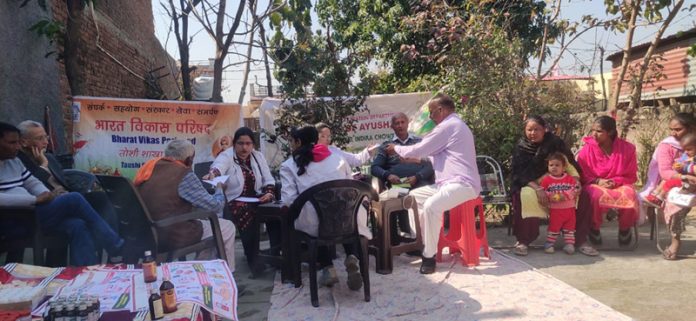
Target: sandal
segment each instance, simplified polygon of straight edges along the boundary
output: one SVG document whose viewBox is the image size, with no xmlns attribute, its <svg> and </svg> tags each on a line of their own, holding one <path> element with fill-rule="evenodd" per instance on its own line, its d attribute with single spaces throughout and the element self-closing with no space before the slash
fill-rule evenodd
<svg viewBox="0 0 696 321">
<path fill-rule="evenodd" d="M 528 248 L 526 245 L 519 243 L 517 244 L 516 244 L 514 249 L 513 252 L 516 255 L 520 256 L 524 256 L 528 255 Z"/>
<path fill-rule="evenodd" d="M 584 244 L 578 248 L 578 251 L 583 254 L 587 256 L 597 256 L 600 254 L 599 253 L 595 248 L 588 244 Z"/>
<path fill-rule="evenodd" d="M 662 255 L 665 260 L 669 260 L 672 261 L 677 259 L 677 253 L 670 250 L 670 248 L 666 248 L 662 253 Z"/>
</svg>

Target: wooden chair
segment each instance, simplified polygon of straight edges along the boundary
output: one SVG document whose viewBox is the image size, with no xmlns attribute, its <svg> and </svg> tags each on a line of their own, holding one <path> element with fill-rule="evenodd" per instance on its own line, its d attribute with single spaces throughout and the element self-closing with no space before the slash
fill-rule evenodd
<svg viewBox="0 0 696 321">
<path fill-rule="evenodd" d="M 205 249 L 211 248 L 216 249 L 220 259 L 227 260 L 218 219 L 216 213 L 200 210 L 160 220 L 153 220 L 136 188 L 127 178 L 118 176 L 97 175 L 98 179 L 116 210 L 120 221 L 122 236 L 127 240 L 127 244 L 138 244 L 137 248 L 127 249 L 124 255 L 124 263 L 136 263 L 145 250 L 152 249 L 159 262 L 170 262 L 177 258 L 182 259 L 188 254 L 197 253 Z M 164 228 L 174 224 L 197 219 L 210 221 L 212 228 L 213 236 L 191 245 L 176 249 L 167 250 L 159 245 L 158 234 L 158 228 Z"/>
<path fill-rule="evenodd" d="M 312 306 L 319 307 L 318 296 L 316 258 L 317 246 L 329 246 L 341 243 L 353 243 L 360 246 L 360 272 L 363 278 L 364 298 L 366 302 L 370 302 L 370 296 L 368 243 L 366 238 L 359 235 L 357 221 L 358 210 L 364 199 L 371 201 L 378 201 L 378 194 L 366 183 L 349 179 L 328 181 L 314 186 L 301 193 L 291 206 L 288 213 L 292 223 L 298 217 L 305 203 L 310 202 L 316 210 L 319 221 L 318 236 L 314 237 L 300 231 L 295 231 L 294 240 L 294 265 L 296 280 L 296 286 L 301 285 L 300 274 L 300 243 L 307 243 L 309 252 L 310 291 Z"/>
<path fill-rule="evenodd" d="M 23 257 L 25 248 L 31 248 L 33 252 L 33 264 L 39 266 L 44 266 L 46 263 L 44 250 L 50 249 L 58 251 L 65 256 L 68 248 L 68 242 L 65 237 L 58 235 L 46 235 L 40 231 L 40 227 L 34 206 L 0 206 L 0 219 L 5 219 L 24 224 L 30 231 L 26 237 L 15 239 L 4 239 L 4 236 L 0 236 L 0 253 L 5 252 L 21 251 Z"/>
</svg>

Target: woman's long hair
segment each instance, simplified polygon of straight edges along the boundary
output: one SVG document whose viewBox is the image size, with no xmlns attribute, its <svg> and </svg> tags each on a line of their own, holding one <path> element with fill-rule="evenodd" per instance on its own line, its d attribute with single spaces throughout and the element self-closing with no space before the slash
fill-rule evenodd
<svg viewBox="0 0 696 321">
<path fill-rule="evenodd" d="M 300 142 L 300 146 L 293 150 L 292 155 L 293 159 L 298 167 L 297 175 L 303 175 L 306 171 L 306 167 L 314 160 L 313 149 L 318 139 L 318 130 L 313 126 L 305 126 L 298 129 L 293 127 L 290 134 L 293 139 Z"/>
</svg>

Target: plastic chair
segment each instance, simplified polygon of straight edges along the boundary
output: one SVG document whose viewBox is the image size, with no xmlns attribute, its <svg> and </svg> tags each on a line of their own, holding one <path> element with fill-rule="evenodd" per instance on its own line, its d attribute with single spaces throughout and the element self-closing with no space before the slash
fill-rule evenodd
<svg viewBox="0 0 696 321">
<path fill-rule="evenodd" d="M 94 174 L 84 171 L 72 169 L 66 169 L 62 171 L 65 178 L 68 189 L 71 191 L 77 192 L 81 194 L 85 194 L 93 191 L 93 189 L 97 180 L 96 176 Z"/>
<path fill-rule="evenodd" d="M 295 284 L 296 288 L 301 284 L 300 275 L 300 246 L 302 242 L 307 243 L 309 254 L 310 290 L 312 306 L 319 307 L 318 296 L 316 257 L 318 246 L 330 246 L 341 243 L 353 243 L 360 246 L 360 272 L 363 278 L 364 298 L 366 302 L 370 301 L 369 265 L 368 244 L 367 239 L 359 235 L 357 221 L 358 210 L 366 197 L 370 201 L 378 201 L 378 195 L 367 183 L 350 179 L 342 179 L 329 181 L 316 185 L 304 191 L 291 205 L 288 213 L 294 222 L 300 214 L 305 203 L 310 202 L 316 211 L 319 221 L 318 236 L 314 237 L 301 231 L 295 231 L 294 254 Z"/>
<path fill-rule="evenodd" d="M 390 274 L 393 270 L 393 256 L 397 256 L 403 253 L 412 251 L 423 250 L 422 236 L 420 232 L 420 225 L 417 205 L 413 196 L 405 196 L 407 197 L 375 201 L 374 200 L 372 205 L 374 214 L 376 231 L 373 239 L 369 241 L 369 249 L 370 253 L 375 255 L 376 261 L 376 272 L 382 274 Z M 413 242 L 403 243 L 396 245 L 391 245 L 392 227 L 392 215 L 410 208 L 413 210 L 414 214 L 416 232 L 416 238 Z"/>
<path fill-rule="evenodd" d="M 155 221 L 151 216 L 144 202 L 134 185 L 125 177 L 118 176 L 96 175 L 118 214 L 121 225 L 122 236 L 128 240 L 130 244 L 138 244 L 138 248 L 130 249 L 124 256 L 124 263 L 136 263 L 146 249 L 154 249 L 154 253 L 157 257 L 159 262 L 169 262 L 178 258 L 182 258 L 191 253 L 197 253 L 209 248 L 216 249 L 219 259 L 227 260 L 217 214 L 212 212 L 197 210 L 184 214 Z M 172 249 L 164 249 L 159 243 L 157 230 L 190 220 L 208 220 L 211 224 L 213 236 L 183 247 Z"/>
<path fill-rule="evenodd" d="M 436 261 L 442 262 L 442 251 L 445 247 L 449 248 L 450 254 L 461 253 L 462 264 L 468 266 L 477 266 L 480 262 L 480 250 L 483 249 L 484 256 L 490 259 L 482 197 L 478 198 L 465 202 L 450 210 L 449 221 L 449 231 L 445 232 L 444 224 L 440 231 Z M 480 227 L 477 232 L 475 214 L 478 214 Z"/>
</svg>

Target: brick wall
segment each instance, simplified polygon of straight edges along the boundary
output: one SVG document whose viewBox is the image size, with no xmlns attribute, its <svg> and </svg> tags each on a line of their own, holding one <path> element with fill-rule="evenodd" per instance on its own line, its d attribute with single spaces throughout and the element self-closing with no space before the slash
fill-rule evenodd
<svg viewBox="0 0 696 321">
<path fill-rule="evenodd" d="M 155 75 L 171 74 L 158 81 L 165 96 L 170 100 L 179 96 L 175 81 L 170 71 L 170 67 L 176 68 L 173 60 L 165 51 L 155 36 L 151 0 L 130 0 L 128 1 L 100 1 L 95 4 L 94 16 L 88 7 L 83 12 L 83 25 L 81 29 L 78 50 L 78 60 L 84 80 L 84 85 L 81 91 L 83 95 L 130 98 L 147 98 L 152 91 L 143 80 L 150 70 L 166 66 Z M 65 0 L 52 0 L 52 11 L 54 19 L 67 24 L 67 6 Z M 70 101 L 66 99 L 63 108 L 63 119 L 65 123 L 65 139 L 70 145 L 72 134 Z M 71 93 L 65 71 L 65 64 L 60 60 L 59 65 L 61 75 L 59 80 L 61 91 L 65 97 L 69 97 Z M 97 46 L 97 37 L 99 37 L 99 46 Z"/>
</svg>

